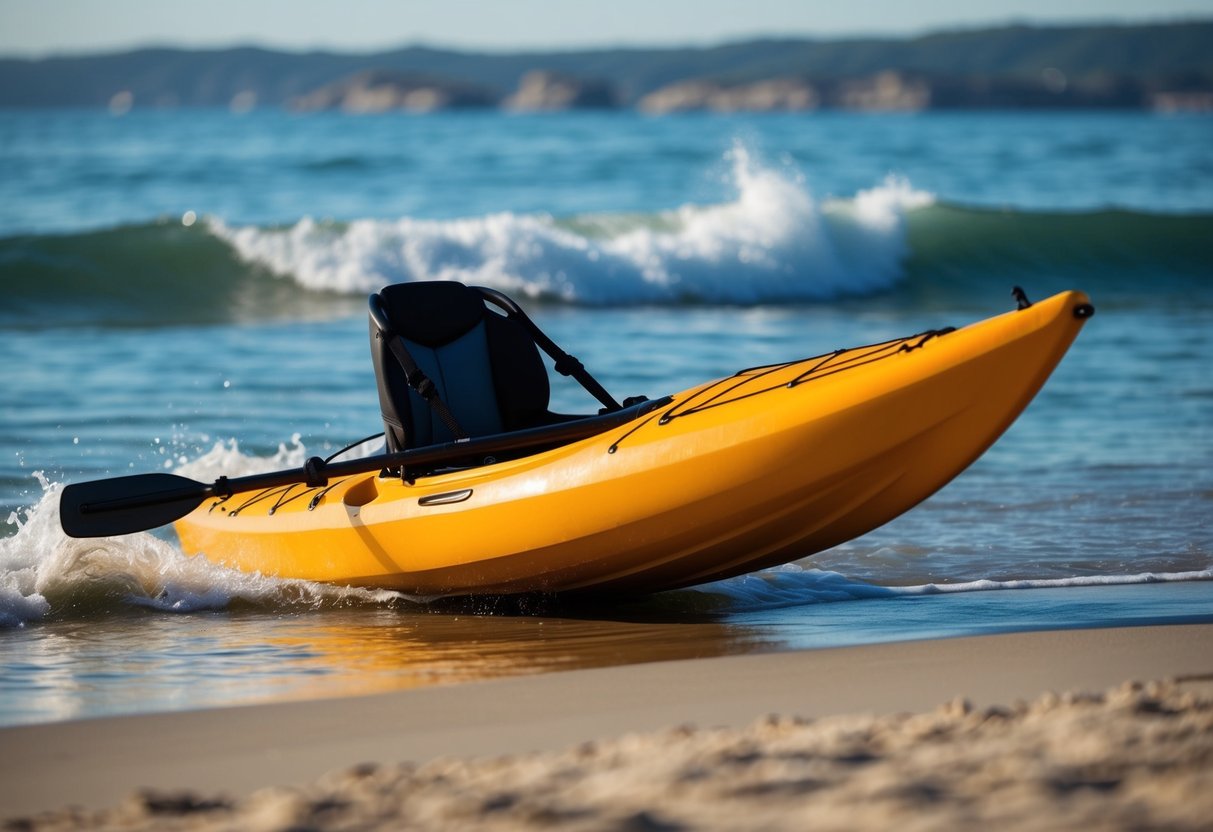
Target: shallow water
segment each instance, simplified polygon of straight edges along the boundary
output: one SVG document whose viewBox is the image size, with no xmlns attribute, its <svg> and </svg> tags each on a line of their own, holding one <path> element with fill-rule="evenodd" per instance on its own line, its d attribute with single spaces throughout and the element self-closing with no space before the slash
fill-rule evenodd
<svg viewBox="0 0 1213 832">
<path fill-rule="evenodd" d="M 0 113 L 0 367 L 0 517 L 11 516 L 0 559 L 0 724 L 373 690 L 588 665 L 1015 629 L 1208 619 L 1213 554 L 1213 120 L 1126 115 L 1020 114 L 707 118 L 437 116 L 368 118 L 179 112 L 112 117 L 95 113 Z M 529 298 L 537 321 L 619 395 L 659 395 L 746 367 L 971 321 L 1011 308 L 1010 285 L 1023 285 L 1034 299 L 1067 287 L 1087 289 L 1099 310 L 1041 394 L 999 443 L 940 494 L 882 529 L 787 569 L 618 608 L 424 610 L 393 596 L 236 575 L 182 556 L 165 531 L 109 541 L 67 542 L 54 521 L 56 490 L 63 482 L 168 469 L 199 479 L 293 466 L 379 429 L 363 314 L 365 292 L 391 281 L 440 277 L 487 283 Z M 554 404 L 566 411 L 592 407 L 580 390 L 557 388 Z"/>
<path fill-rule="evenodd" d="M 788 582 L 752 592 L 739 581 L 728 595 L 706 597 L 674 592 L 656 599 L 606 605 L 508 610 L 471 604 L 461 609 L 421 610 L 407 604 L 274 614 L 239 608 L 178 615 L 125 610 L 97 616 L 50 621 L 23 630 L 0 631 L 0 697 L 6 704 L 5 725 L 87 717 L 353 695 L 612 665 L 1033 630 L 1213 622 L 1213 572 L 1195 580 L 1110 586 L 1092 585 L 1022 589 L 1007 585 L 888 596 L 835 575 L 831 591 L 797 591 Z"/>
</svg>

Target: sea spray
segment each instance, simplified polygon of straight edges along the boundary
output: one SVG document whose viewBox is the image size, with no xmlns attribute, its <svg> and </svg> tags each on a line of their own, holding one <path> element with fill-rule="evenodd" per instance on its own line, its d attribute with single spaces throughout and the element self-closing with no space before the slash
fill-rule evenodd
<svg viewBox="0 0 1213 832">
<path fill-rule="evenodd" d="M 173 472 L 178 475 L 203 481 L 212 481 L 220 476 L 237 477 L 259 474 L 282 469 L 302 467 L 307 457 L 307 450 L 301 440 L 301 435 L 296 433 L 291 436 L 290 444 L 280 443 L 276 452 L 270 456 L 262 457 L 246 454 L 240 451 L 237 439 L 215 441 L 210 450 L 182 464 Z"/>
<path fill-rule="evenodd" d="M 61 485 L 39 477 L 44 490 L 38 503 L 24 512 L 15 512 L 10 522 L 18 527 L 15 534 L 0 539 L 0 627 L 19 626 L 48 617 L 87 618 L 143 608 L 172 612 L 225 609 L 237 604 L 270 609 L 313 609 L 363 604 L 380 605 L 402 602 L 405 596 L 389 591 L 334 586 L 299 580 L 281 579 L 224 568 L 200 556 L 188 557 L 172 542 L 147 532 L 116 537 L 88 539 L 68 538 L 59 526 L 58 507 Z M 248 472 L 274 468 L 286 457 L 304 453 L 301 444 L 266 459 L 241 455 L 233 445 L 220 444 L 190 465 L 195 472 L 221 465 Z"/>
</svg>

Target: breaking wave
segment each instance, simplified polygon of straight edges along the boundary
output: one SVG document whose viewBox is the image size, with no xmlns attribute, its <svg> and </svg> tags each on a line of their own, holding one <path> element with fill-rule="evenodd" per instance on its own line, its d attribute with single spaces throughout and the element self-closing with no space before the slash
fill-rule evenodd
<svg viewBox="0 0 1213 832">
<path fill-rule="evenodd" d="M 1091 290 L 1176 281 L 1182 286 L 1208 286 L 1213 258 L 1213 215 L 1152 214 L 1117 210 L 1065 213 L 990 210 L 942 203 L 894 177 L 845 199 L 817 200 L 798 170 L 762 164 L 740 145 L 729 153 L 735 198 L 718 204 L 690 205 L 658 214 L 602 214 L 565 217 L 507 212 L 446 221 L 410 217 L 332 222 L 305 218 L 284 227 L 238 226 L 213 217 L 189 223 L 170 221 L 64 235 L 26 235 L 0 239 L 0 270 L 7 290 L 1 325 L 40 326 L 86 322 L 108 325 L 152 325 L 334 316 L 360 311 L 366 294 L 390 283 L 420 280 L 458 280 L 561 304 L 758 304 L 830 301 L 897 290 L 954 294 L 992 282 L 1028 284 L 1038 291 L 1079 284 Z"/>
<path fill-rule="evenodd" d="M 796 170 L 762 165 L 739 145 L 729 153 L 735 198 L 718 204 L 684 206 L 674 211 L 644 215 L 584 215 L 564 218 L 509 212 L 451 220 L 408 218 L 324 222 L 306 218 L 286 227 L 238 226 L 213 217 L 186 224 L 172 220 L 76 234 L 18 236 L 0 240 L 0 265 L 9 295 L 0 323 L 29 326 L 89 321 L 104 324 L 149 325 L 340 314 L 361 306 L 366 293 L 399 281 L 449 279 L 492 286 L 530 298 L 581 304 L 727 303 L 758 304 L 785 301 L 821 301 L 885 291 L 904 278 L 907 215 L 933 202 L 931 196 L 894 177 L 846 200 L 818 201 Z"/>
<path fill-rule="evenodd" d="M 314 291 L 365 294 L 390 283 L 424 280 L 455 280 L 494 287 L 529 297 L 590 304 L 693 302 L 749 304 L 785 300 L 822 300 L 886 290 L 900 279 L 906 254 L 905 213 L 932 200 L 902 180 L 891 179 L 846 201 L 823 204 L 814 199 L 799 174 L 758 165 L 742 147 L 730 152 L 736 200 L 716 205 L 683 207 L 668 213 L 641 216 L 595 215 L 558 220 L 548 216 L 505 213 L 458 220 L 362 220 L 341 224 L 304 219 L 290 228 L 233 227 L 212 220 L 211 231 L 234 249 L 245 263 L 256 264 Z"/>
</svg>

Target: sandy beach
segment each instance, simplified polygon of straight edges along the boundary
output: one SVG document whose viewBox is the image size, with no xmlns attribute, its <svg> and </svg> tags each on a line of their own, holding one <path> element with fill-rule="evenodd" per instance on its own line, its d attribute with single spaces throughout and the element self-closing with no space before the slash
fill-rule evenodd
<svg viewBox="0 0 1213 832">
<path fill-rule="evenodd" d="M 993 822 L 1002 827 L 1203 828 L 1213 809 L 1213 625 L 1189 625 L 1040 632 L 622 666 L 331 700 L 101 719 L 11 728 L 0 731 L 0 813 L 14 829 L 241 829 L 489 828 L 660 829 L 805 828 L 883 828 L 895 823 L 919 829 Z"/>
</svg>

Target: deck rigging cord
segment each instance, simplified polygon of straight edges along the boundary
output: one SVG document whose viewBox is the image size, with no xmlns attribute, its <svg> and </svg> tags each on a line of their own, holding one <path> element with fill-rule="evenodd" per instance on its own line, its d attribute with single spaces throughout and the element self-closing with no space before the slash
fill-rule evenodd
<svg viewBox="0 0 1213 832">
<path fill-rule="evenodd" d="M 314 509 L 321 498 L 337 483 L 331 483 L 324 486 L 311 485 L 292 495 L 294 488 L 303 483 L 294 483 L 287 486 L 267 489 L 253 493 L 248 499 L 229 512 L 229 516 L 236 516 L 245 509 L 270 497 L 278 495 L 268 514 L 273 515 L 278 509 L 319 489 L 319 493 L 315 495 L 309 503 L 309 510 Z M 346 445 L 323 459 L 323 464 L 327 464 L 349 451 L 365 443 L 384 436 L 383 431 L 362 438 Z M 213 502 L 208 510 L 212 511 L 225 503 L 232 497 L 228 494 Z"/>
<path fill-rule="evenodd" d="M 662 426 L 674 420 L 780 389 L 793 388 L 805 383 L 869 364 L 900 354 L 917 350 L 930 340 L 955 331 L 955 327 L 945 327 L 859 347 L 837 349 L 832 352 L 791 361 L 745 368 L 709 384 L 667 410 L 637 423 L 616 440 L 608 449 L 608 453 L 615 453 L 621 443 L 655 417 Z M 733 396 L 728 395 L 769 376 L 802 364 L 812 364 L 809 368 L 791 380 L 768 385 Z"/>
</svg>

